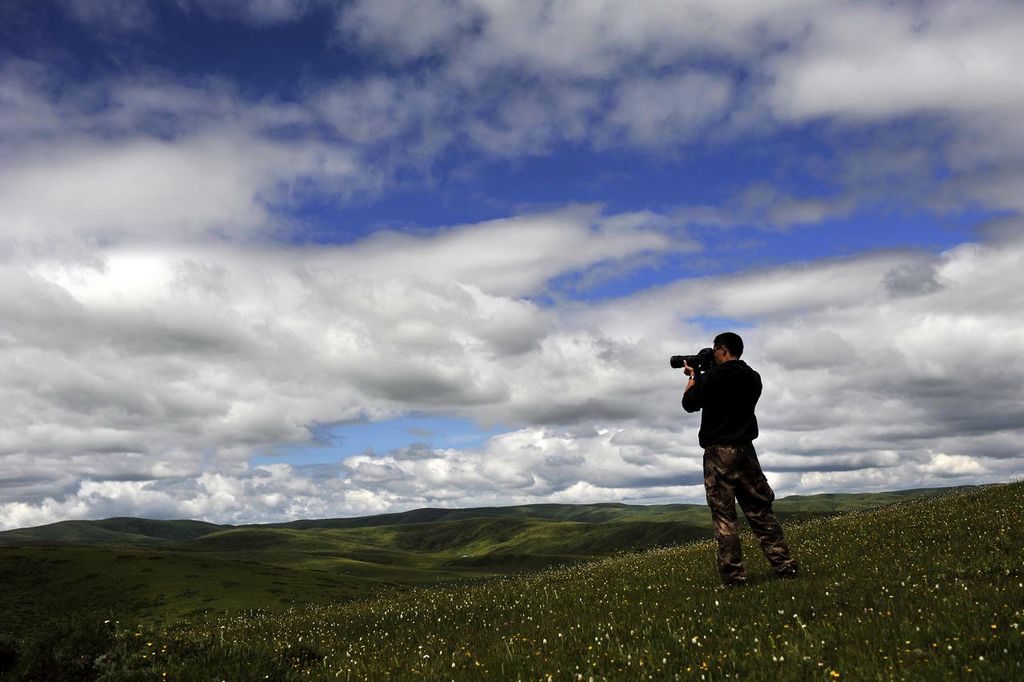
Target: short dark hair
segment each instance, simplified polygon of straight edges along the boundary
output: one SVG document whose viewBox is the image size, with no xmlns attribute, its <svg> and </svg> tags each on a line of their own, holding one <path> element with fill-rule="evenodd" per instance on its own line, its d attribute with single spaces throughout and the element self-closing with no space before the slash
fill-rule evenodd
<svg viewBox="0 0 1024 682">
<path fill-rule="evenodd" d="M 738 334 L 731 332 L 724 332 L 715 337 L 713 344 L 715 348 L 722 347 L 726 348 L 731 355 L 737 358 L 741 357 L 744 347 L 743 341 Z"/>
</svg>

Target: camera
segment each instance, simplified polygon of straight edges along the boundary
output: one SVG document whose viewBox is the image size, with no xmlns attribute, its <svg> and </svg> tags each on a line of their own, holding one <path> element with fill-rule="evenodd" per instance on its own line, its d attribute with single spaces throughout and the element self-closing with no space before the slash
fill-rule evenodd
<svg viewBox="0 0 1024 682">
<path fill-rule="evenodd" d="M 715 365 L 714 356 L 714 352 L 712 348 L 704 348 L 695 355 L 678 355 L 670 357 L 670 366 L 675 369 L 682 368 L 686 364 L 693 368 L 697 374 L 702 374 L 706 372 Z"/>
</svg>

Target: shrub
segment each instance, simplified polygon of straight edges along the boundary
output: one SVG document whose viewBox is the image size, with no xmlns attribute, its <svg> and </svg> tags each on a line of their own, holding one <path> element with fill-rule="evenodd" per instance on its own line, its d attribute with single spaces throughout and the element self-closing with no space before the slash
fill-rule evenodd
<svg viewBox="0 0 1024 682">
<path fill-rule="evenodd" d="M 0 674 L 6 673 L 12 671 L 16 666 L 19 656 L 19 648 L 17 644 L 13 639 L 6 637 L 0 637 Z"/>
<path fill-rule="evenodd" d="M 65 682 L 97 679 L 104 657 L 114 644 L 114 631 L 108 624 L 91 617 L 73 617 L 65 623 L 38 634 L 28 640 L 21 651 L 15 670 L 15 679 L 29 681 Z"/>
</svg>

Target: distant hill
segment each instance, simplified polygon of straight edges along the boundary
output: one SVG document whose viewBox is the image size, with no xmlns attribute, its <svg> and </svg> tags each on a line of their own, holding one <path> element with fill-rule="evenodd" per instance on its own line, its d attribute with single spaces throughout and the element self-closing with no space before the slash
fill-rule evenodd
<svg viewBox="0 0 1024 682">
<path fill-rule="evenodd" d="M 0 641 L 18 656 L 26 679 L 59 679 L 31 673 L 33 663 L 43 670 L 56 651 L 71 671 L 89 663 L 107 679 L 396 679 L 696 679 L 795 680 L 818 679 L 1022 679 L 1024 655 L 1019 623 L 1024 609 L 1024 530 L 1015 520 L 1024 501 L 1024 481 L 1003 485 L 857 496 L 814 496 L 778 502 L 811 521 L 788 525 L 787 538 L 802 569 L 796 581 L 775 580 L 749 532 L 741 533 L 751 583 L 740 590 L 722 590 L 715 566 L 715 543 L 704 529 L 625 506 L 605 508 L 626 516 L 596 523 L 510 514 L 396 522 L 347 528 L 224 527 L 196 538 L 139 548 L 96 545 L 0 547 Z M 646 544 L 669 546 L 632 553 L 617 550 Z M 586 513 L 586 509 L 548 508 L 545 513 Z M 679 542 L 690 531 L 704 541 Z M 532 569 L 567 561 L 572 563 L 542 571 Z"/>
<path fill-rule="evenodd" d="M 414 524 L 423 528 L 425 524 L 484 519 L 523 520 L 539 520 L 596 524 L 628 522 L 667 522 L 710 527 L 706 505 L 700 504 L 635 505 L 618 503 L 596 504 L 537 504 L 514 506 L 455 509 L 425 508 L 403 512 L 348 518 L 302 520 L 280 523 L 234 526 L 187 520 L 158 520 L 120 517 L 94 521 L 72 520 L 30 528 L 0 532 L 0 546 L 21 546 L 37 544 L 97 544 L 146 547 L 186 543 L 214 534 L 242 528 L 258 530 L 283 529 L 307 530 L 356 529 Z M 935 488 L 876 493 L 851 493 L 790 496 L 776 500 L 773 507 L 781 517 L 801 517 L 866 509 L 927 496 L 945 494 L 965 488 Z M 244 536 L 255 541 L 256 534 L 250 533 Z M 261 544 L 274 537 L 287 537 L 270 535 Z"/>
<path fill-rule="evenodd" d="M 705 505 L 632 505 L 613 503 L 582 505 L 543 504 L 465 509 L 428 509 L 347 519 L 300 520 L 288 523 L 239 526 L 219 525 L 198 521 L 115 518 L 98 521 L 70 521 L 0 533 L 0 637 L 39 628 L 76 611 L 149 621 L 193 616 L 205 612 L 256 608 L 275 610 L 297 605 L 346 601 L 417 585 L 486 579 L 586 561 L 618 553 L 685 544 L 710 537 L 710 515 Z M 774 504 L 780 518 L 789 523 L 951 492 L 951 488 L 868 494 L 819 495 L 783 498 Z"/>
<path fill-rule="evenodd" d="M 94 521 L 71 520 L 37 527 L 0 532 L 0 546 L 31 544 L 104 544 L 134 546 L 147 546 L 168 542 L 178 542 L 192 540 L 222 529 L 219 525 L 200 521 L 184 520 L 155 520 L 136 518 L 120 517 Z"/>
</svg>

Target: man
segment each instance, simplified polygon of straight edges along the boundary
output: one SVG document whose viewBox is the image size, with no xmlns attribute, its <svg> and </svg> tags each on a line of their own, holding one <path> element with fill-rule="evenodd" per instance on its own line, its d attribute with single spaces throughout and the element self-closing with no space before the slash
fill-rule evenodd
<svg viewBox="0 0 1024 682">
<path fill-rule="evenodd" d="M 702 375 L 684 362 L 684 372 L 690 377 L 682 399 L 682 407 L 690 413 L 702 410 L 699 444 L 704 448 L 703 468 L 707 501 L 711 510 L 718 550 L 717 559 L 721 579 L 726 587 L 741 586 L 747 581 L 737 529 L 736 499 L 739 503 L 777 578 L 794 578 L 797 574 L 799 565 L 792 559 L 781 526 L 770 508 L 775 496 L 759 464 L 752 442 L 759 435 L 754 409 L 763 389 L 760 375 L 739 358 L 743 352 L 743 342 L 739 335 L 727 331 L 713 339 L 714 366 Z"/>
</svg>

